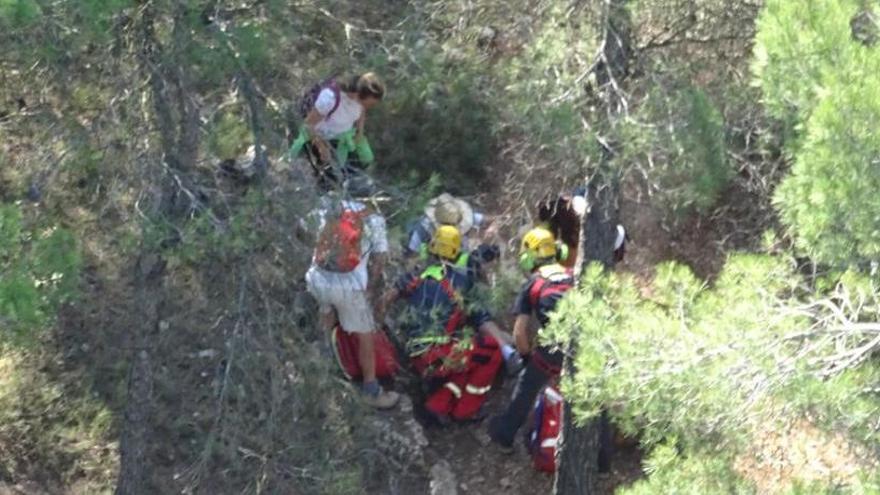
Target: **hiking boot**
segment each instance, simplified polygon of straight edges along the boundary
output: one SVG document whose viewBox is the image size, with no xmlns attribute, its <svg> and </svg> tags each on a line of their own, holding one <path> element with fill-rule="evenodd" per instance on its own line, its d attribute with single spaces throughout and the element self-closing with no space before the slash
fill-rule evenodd
<svg viewBox="0 0 880 495">
<path fill-rule="evenodd" d="M 508 445 L 500 443 L 493 438 L 492 438 L 490 434 L 491 444 L 495 450 L 500 453 L 504 455 L 510 455 L 514 454 L 516 449 L 514 445 Z"/>
<path fill-rule="evenodd" d="M 489 431 L 481 428 L 474 431 L 473 435 L 476 440 L 482 447 L 487 448 L 504 455 L 510 455 L 516 452 L 515 445 L 507 445 L 499 442 L 494 439 Z"/>
<path fill-rule="evenodd" d="M 500 428 L 501 422 L 500 424 L 501 418 L 498 416 L 494 416 L 490 421 L 485 435 L 488 437 L 488 443 L 492 445 L 499 452 L 506 455 L 514 454 L 515 450 L 514 444 L 512 442 L 508 443 L 505 439 L 500 438 L 497 432 Z"/>
<path fill-rule="evenodd" d="M 382 410 L 394 408 L 398 403 L 400 399 L 400 395 L 396 392 L 392 391 L 381 390 L 376 394 L 363 394 L 364 400 L 367 404 L 374 408 Z"/>
</svg>

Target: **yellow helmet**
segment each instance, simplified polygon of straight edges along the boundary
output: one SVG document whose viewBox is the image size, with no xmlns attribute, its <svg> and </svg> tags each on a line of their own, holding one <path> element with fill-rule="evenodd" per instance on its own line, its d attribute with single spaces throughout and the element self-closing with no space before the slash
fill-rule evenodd
<svg viewBox="0 0 880 495">
<path fill-rule="evenodd" d="M 553 234 L 547 229 L 543 227 L 535 227 L 525 234 L 522 239 L 519 264 L 526 271 L 531 271 L 547 260 L 558 261 L 564 261 L 568 256 L 568 249 L 566 245 L 557 243 Z"/>
<path fill-rule="evenodd" d="M 460 232 L 456 227 L 448 225 L 442 225 L 436 229 L 428 247 L 429 252 L 435 255 L 445 259 L 453 260 L 457 259 L 461 251 L 462 241 Z"/>
<path fill-rule="evenodd" d="M 521 248 L 521 253 L 529 252 L 537 259 L 542 259 L 555 257 L 557 252 L 557 247 L 554 235 L 547 229 L 543 227 L 536 227 L 527 232 L 522 239 Z"/>
</svg>

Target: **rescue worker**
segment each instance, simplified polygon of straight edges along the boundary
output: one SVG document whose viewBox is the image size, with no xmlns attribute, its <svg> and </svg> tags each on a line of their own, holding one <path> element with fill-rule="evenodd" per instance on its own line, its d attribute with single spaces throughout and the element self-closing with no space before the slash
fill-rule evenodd
<svg viewBox="0 0 880 495">
<path fill-rule="evenodd" d="M 358 336 L 358 359 L 363 377 L 362 387 L 365 402 L 380 409 L 392 408 L 398 403 L 399 393 L 383 390 L 376 378 L 375 333 L 379 330 L 371 302 L 381 280 L 385 257 L 389 249 L 384 216 L 371 210 L 365 203 L 356 199 L 345 200 L 326 196 L 322 198 L 323 207 L 316 211 L 319 236 L 311 266 L 305 276 L 308 290 L 320 303 L 322 327 L 330 333 L 338 321 L 344 331 Z M 363 178 L 353 178 L 345 182 L 344 187 L 354 199 L 372 195 L 372 184 Z"/>
<path fill-rule="evenodd" d="M 566 292 L 574 286 L 573 272 L 559 263 L 568 258 L 565 245 L 557 242 L 552 233 L 544 227 L 536 227 L 527 232 L 521 241 L 520 258 L 520 267 L 529 274 L 529 278 L 516 299 L 514 310 L 516 317 L 514 325 L 514 337 L 517 350 L 524 356 L 528 356 L 528 361 L 516 384 L 513 399 L 503 414 L 492 418 L 489 424 L 489 437 L 505 450 L 512 450 L 517 432 L 527 418 L 538 394 L 550 380 L 559 377 L 563 360 L 563 352 L 552 348 L 534 345 L 535 336 L 529 329 L 531 317 L 536 316 L 541 327 L 549 323 L 549 316 Z"/>
<path fill-rule="evenodd" d="M 554 198 L 549 196 L 539 202 L 536 207 L 538 224 L 551 232 L 557 240 L 565 244 L 571 252 L 575 252 L 579 246 L 581 224 L 588 208 L 586 187 L 580 186 L 570 194 L 562 194 Z M 625 244 L 629 237 L 623 225 L 616 225 L 617 234 L 614 246 L 614 262 L 623 261 L 626 249 Z M 561 263 L 571 269 L 576 261 L 576 256 L 571 256 Z"/>
<path fill-rule="evenodd" d="M 493 335 L 501 332 L 488 313 L 469 301 L 467 295 L 476 282 L 468 270 L 455 264 L 461 253 L 461 234 L 454 226 L 445 225 L 439 227 L 428 245 L 430 255 L 427 267 L 418 272 L 403 275 L 383 299 L 384 307 L 399 299 L 403 299 L 407 305 L 397 319 L 406 336 L 405 349 L 415 370 L 428 382 L 429 390 L 425 408 L 430 415 L 442 424 L 452 420 L 462 421 L 477 418 L 503 360 L 499 343 Z"/>
<path fill-rule="evenodd" d="M 514 325 L 514 337 L 518 351 L 529 358 L 524 370 L 519 376 L 511 402 L 503 413 L 491 419 L 488 426 L 490 439 L 506 452 L 512 452 L 516 434 L 527 418 L 538 395 L 551 380 L 556 381 L 560 376 L 564 356 L 561 350 L 534 344 L 537 335 L 530 331 L 530 322 L 532 315 L 536 317 L 541 328 L 547 325 L 551 314 L 565 294 L 574 287 L 574 276 L 572 270 L 562 265 L 568 257 L 568 250 L 565 244 L 557 241 L 551 232 L 544 227 L 539 226 L 526 233 L 522 239 L 520 253 L 520 266 L 530 276 L 516 299 L 514 310 L 516 317 Z M 603 413 L 601 418 L 600 435 L 599 472 L 607 472 L 610 468 L 610 429 L 606 417 Z"/>
</svg>

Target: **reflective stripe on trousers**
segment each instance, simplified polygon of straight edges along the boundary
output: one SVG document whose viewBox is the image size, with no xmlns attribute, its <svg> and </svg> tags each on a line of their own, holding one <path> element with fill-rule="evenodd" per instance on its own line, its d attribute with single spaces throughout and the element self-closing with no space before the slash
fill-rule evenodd
<svg viewBox="0 0 880 495">
<path fill-rule="evenodd" d="M 483 387 L 478 387 L 471 384 L 467 384 L 465 388 L 466 392 L 470 394 L 477 395 L 483 395 L 491 390 L 491 385 Z"/>
<path fill-rule="evenodd" d="M 456 384 L 450 381 L 445 384 L 444 387 L 450 390 L 457 399 L 461 398 L 462 392 L 460 387 Z"/>
</svg>

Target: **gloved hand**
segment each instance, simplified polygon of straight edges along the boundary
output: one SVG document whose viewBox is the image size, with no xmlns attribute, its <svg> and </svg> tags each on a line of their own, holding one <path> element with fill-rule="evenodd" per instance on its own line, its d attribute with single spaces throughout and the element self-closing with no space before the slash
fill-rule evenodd
<svg viewBox="0 0 880 495">
<path fill-rule="evenodd" d="M 509 377 L 517 376 L 520 372 L 525 366 L 525 361 L 522 356 L 517 352 L 513 352 L 505 361 L 505 371 Z"/>
<path fill-rule="evenodd" d="M 498 245 L 490 244 L 482 244 L 475 250 L 475 254 L 479 261 L 483 263 L 490 263 L 496 260 L 500 257 L 500 249 Z"/>
</svg>

